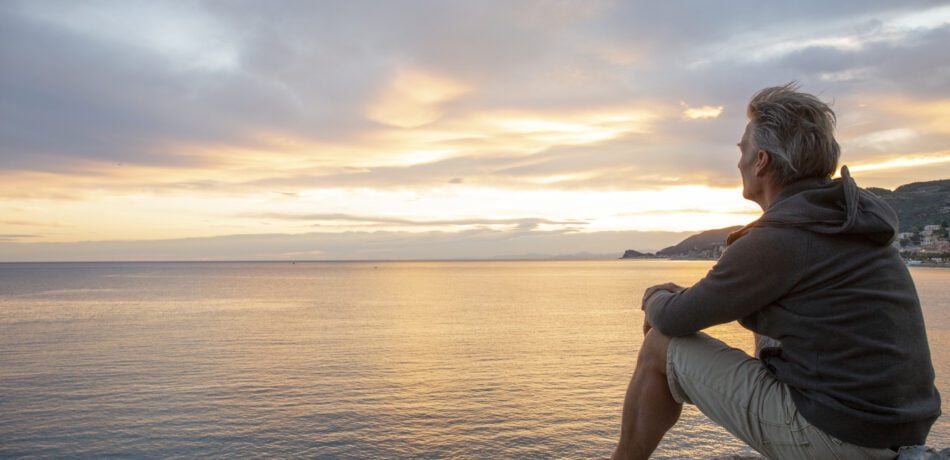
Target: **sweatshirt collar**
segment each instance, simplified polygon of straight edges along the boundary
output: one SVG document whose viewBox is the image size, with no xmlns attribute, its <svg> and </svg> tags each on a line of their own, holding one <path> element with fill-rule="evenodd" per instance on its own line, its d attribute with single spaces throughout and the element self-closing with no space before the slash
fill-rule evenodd
<svg viewBox="0 0 950 460">
<path fill-rule="evenodd" d="M 804 191 L 824 186 L 832 182 L 832 180 L 824 177 L 812 177 L 801 179 L 790 184 L 783 188 L 781 192 L 779 192 L 775 199 L 769 206 L 770 209 L 783 200 Z"/>
<path fill-rule="evenodd" d="M 774 208 L 776 204 L 788 198 L 804 191 L 824 186 L 833 182 L 831 179 L 820 177 L 810 177 L 795 181 L 783 188 L 776 197 L 776 198 L 769 206 L 765 213 Z M 750 229 L 759 225 L 759 218 L 736 231 L 731 233 L 727 238 L 726 244 L 728 246 L 746 234 Z"/>
</svg>

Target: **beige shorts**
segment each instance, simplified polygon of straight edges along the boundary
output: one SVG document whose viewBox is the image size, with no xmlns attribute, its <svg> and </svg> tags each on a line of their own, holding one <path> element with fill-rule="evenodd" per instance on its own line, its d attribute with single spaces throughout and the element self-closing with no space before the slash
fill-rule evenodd
<svg viewBox="0 0 950 460">
<path fill-rule="evenodd" d="M 679 402 L 693 404 L 708 417 L 766 457 L 776 459 L 891 459 L 897 455 L 893 450 L 867 448 L 843 442 L 823 432 L 809 423 L 799 414 L 787 386 L 774 378 L 760 361 L 703 333 L 688 336 L 672 338 L 667 355 L 667 377 L 672 396 Z"/>
</svg>

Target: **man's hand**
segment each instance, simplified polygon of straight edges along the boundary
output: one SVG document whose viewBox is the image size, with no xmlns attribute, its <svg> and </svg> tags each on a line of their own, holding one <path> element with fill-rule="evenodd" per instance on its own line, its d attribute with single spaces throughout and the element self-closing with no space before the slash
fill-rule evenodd
<svg viewBox="0 0 950 460">
<path fill-rule="evenodd" d="M 670 282 L 650 287 L 645 290 L 642 301 L 641 309 L 645 311 L 648 299 L 655 293 L 659 291 L 678 292 L 685 288 Z M 650 324 L 646 314 L 644 314 L 643 325 L 643 335 L 645 336 L 652 329 L 652 325 Z"/>
<path fill-rule="evenodd" d="M 642 311 L 646 308 L 648 299 L 654 294 L 659 291 L 667 291 L 673 293 L 675 293 L 686 289 L 674 283 L 669 282 L 662 284 L 653 286 L 646 289 L 643 296 L 641 307 Z"/>
</svg>

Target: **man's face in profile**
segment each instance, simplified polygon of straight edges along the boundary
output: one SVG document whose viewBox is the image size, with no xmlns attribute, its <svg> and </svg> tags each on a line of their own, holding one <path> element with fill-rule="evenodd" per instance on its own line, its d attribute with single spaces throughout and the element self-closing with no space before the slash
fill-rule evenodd
<svg viewBox="0 0 950 460">
<path fill-rule="evenodd" d="M 737 165 L 742 179 L 743 189 L 743 197 L 748 200 L 757 201 L 757 197 L 762 193 L 761 185 L 755 173 L 755 164 L 757 148 L 752 137 L 752 133 L 755 127 L 751 120 L 747 125 L 738 145 L 740 152 L 740 157 Z"/>
</svg>

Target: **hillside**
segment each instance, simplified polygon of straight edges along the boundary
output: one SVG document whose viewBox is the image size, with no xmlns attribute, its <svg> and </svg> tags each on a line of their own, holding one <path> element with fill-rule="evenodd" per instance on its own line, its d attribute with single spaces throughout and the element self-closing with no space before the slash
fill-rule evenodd
<svg viewBox="0 0 950 460">
<path fill-rule="evenodd" d="M 741 226 L 730 227 L 705 231 L 689 237 L 676 245 L 658 251 L 656 255 L 660 257 L 700 259 L 710 259 L 717 258 L 729 234 L 741 228 Z"/>
<path fill-rule="evenodd" d="M 918 231 L 925 225 L 950 223 L 950 179 L 936 181 L 920 182 L 903 185 L 892 191 L 880 188 L 869 188 L 868 190 L 880 197 L 895 209 L 899 218 L 901 232 L 910 232 L 916 227 Z"/>
<path fill-rule="evenodd" d="M 652 258 L 656 258 L 656 255 L 651 253 L 644 253 L 631 249 L 627 249 L 621 257 L 621 259 L 633 259 Z"/>
</svg>

